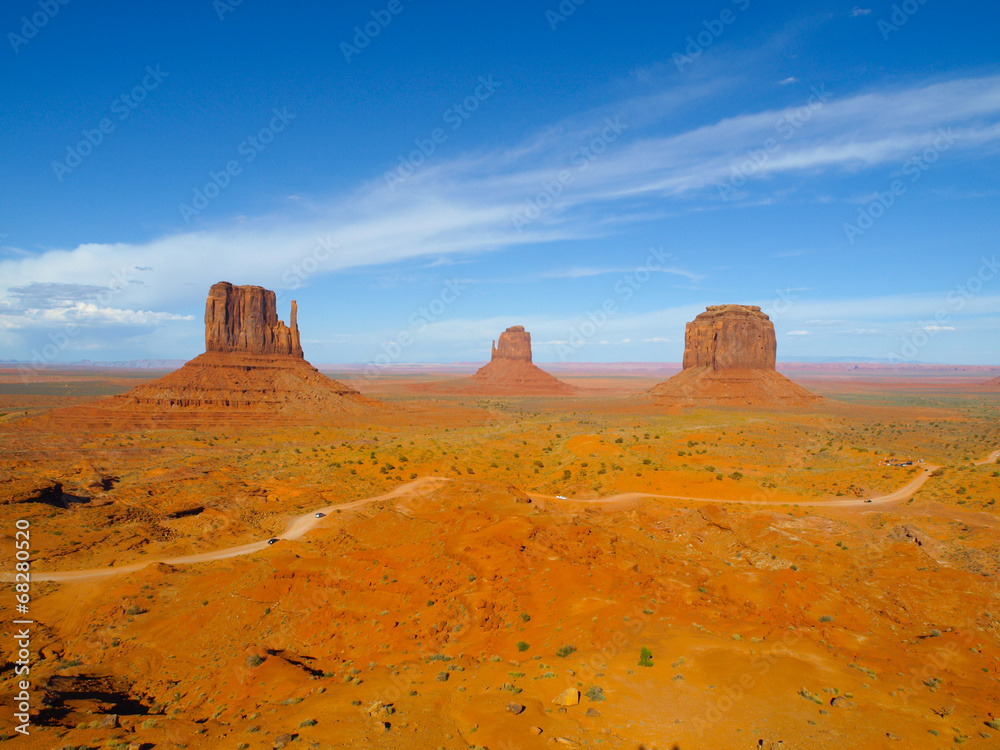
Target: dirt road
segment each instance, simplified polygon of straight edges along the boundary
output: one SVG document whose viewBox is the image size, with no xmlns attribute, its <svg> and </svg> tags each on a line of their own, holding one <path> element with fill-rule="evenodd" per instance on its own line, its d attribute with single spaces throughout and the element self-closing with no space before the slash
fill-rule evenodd
<svg viewBox="0 0 1000 750">
<path fill-rule="evenodd" d="M 91 580 L 133 572 L 152 564 L 184 565 L 222 560 L 262 551 L 268 547 L 268 539 L 219 550 L 189 555 L 146 560 L 122 566 L 74 571 L 44 572 L 32 571 L 31 580 L 65 582 Z M 297 540 L 323 522 L 325 518 L 317 518 L 316 513 L 328 514 L 361 507 L 384 500 L 416 497 L 452 480 L 444 477 L 424 477 L 404 484 L 387 493 L 346 503 L 317 509 L 291 519 L 284 533 L 277 536 L 279 540 Z M 748 500 L 691 497 L 638 492 L 626 493 L 591 500 L 563 499 L 548 495 L 528 493 L 535 500 L 568 504 L 611 505 L 651 498 L 706 503 L 760 505 L 776 504 L 765 491 L 760 491 Z M 926 483 L 937 466 L 925 465 L 911 481 L 893 492 L 866 500 L 861 498 L 785 503 L 800 506 L 845 507 L 850 506 L 880 506 L 908 499 Z M 1000 449 L 974 464 L 979 465 L 996 462 L 1000 455 Z M 0 576 L 1 581 L 14 581 L 13 574 L 5 573 Z"/>
</svg>

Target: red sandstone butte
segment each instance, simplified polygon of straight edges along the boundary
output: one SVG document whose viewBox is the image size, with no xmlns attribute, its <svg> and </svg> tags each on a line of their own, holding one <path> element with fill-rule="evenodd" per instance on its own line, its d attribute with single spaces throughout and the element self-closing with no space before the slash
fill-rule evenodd
<svg viewBox="0 0 1000 750">
<path fill-rule="evenodd" d="M 775 371 L 776 341 L 773 323 L 759 307 L 729 304 L 709 307 L 686 326 L 683 371 L 649 391 L 659 403 L 676 406 L 717 405 L 742 406 L 800 406 L 818 402 L 822 400 Z"/>
<path fill-rule="evenodd" d="M 206 302 L 205 325 L 206 352 L 163 377 L 96 404 L 65 410 L 63 415 L 53 414 L 57 419 L 67 418 L 85 425 L 124 422 L 157 425 L 201 424 L 206 421 L 244 419 L 254 423 L 311 420 L 323 421 L 353 415 L 363 416 L 379 404 L 344 384 L 323 375 L 304 359 L 298 330 L 296 301 L 291 302 L 290 326 L 278 319 L 275 292 L 256 286 L 235 286 L 225 281 L 212 285 Z"/>
<path fill-rule="evenodd" d="M 737 369 L 757 369 L 774 370 L 776 361 L 776 340 L 773 324 L 765 313 L 757 306 L 730 305 L 710 306 L 686 326 L 683 368 L 709 367 L 714 370 Z"/>
<path fill-rule="evenodd" d="M 476 392 L 515 395 L 548 395 L 571 394 L 577 389 L 532 364 L 531 336 L 521 325 L 510 327 L 500 335 L 498 342 L 494 341 L 491 348 L 491 361 L 479 370 L 469 379 Z"/>
</svg>

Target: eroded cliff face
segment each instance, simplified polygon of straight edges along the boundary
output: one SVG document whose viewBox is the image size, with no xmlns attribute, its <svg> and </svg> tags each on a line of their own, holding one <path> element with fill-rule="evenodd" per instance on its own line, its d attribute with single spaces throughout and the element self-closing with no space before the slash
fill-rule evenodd
<svg viewBox="0 0 1000 750">
<path fill-rule="evenodd" d="M 294 300 L 291 304 L 291 326 L 278 319 L 275 292 L 256 286 L 235 286 L 227 282 L 218 282 L 211 287 L 206 304 L 205 322 L 206 352 L 234 352 L 265 355 L 288 355 L 303 358 L 297 324 L 297 306 Z"/>
<path fill-rule="evenodd" d="M 491 362 L 499 359 L 531 362 L 532 358 L 530 333 L 525 331 L 523 326 L 518 325 L 507 328 L 499 337 L 499 345 L 494 341 L 492 348 Z"/>
<path fill-rule="evenodd" d="M 695 367 L 708 367 L 715 370 L 775 369 L 776 355 L 776 342 L 773 324 L 765 313 L 757 306 L 733 305 L 719 305 L 710 307 L 686 326 L 683 367 L 687 369 Z"/>
</svg>

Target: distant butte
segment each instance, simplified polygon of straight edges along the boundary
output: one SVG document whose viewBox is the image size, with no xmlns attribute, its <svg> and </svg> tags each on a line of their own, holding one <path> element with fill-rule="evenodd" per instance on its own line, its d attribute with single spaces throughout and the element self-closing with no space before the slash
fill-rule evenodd
<svg viewBox="0 0 1000 750">
<path fill-rule="evenodd" d="M 498 342 L 493 342 L 491 349 L 491 361 L 475 373 L 470 379 L 483 392 L 514 395 L 550 395 L 571 394 L 575 392 L 576 388 L 556 378 L 533 364 L 530 333 L 520 325 L 508 327 L 501 335 Z"/>
<path fill-rule="evenodd" d="M 768 316 L 757 306 L 729 305 L 710 306 L 686 326 L 683 372 L 652 388 L 650 392 L 660 403 L 679 406 L 711 405 L 754 406 L 801 406 L 823 400 L 776 372 L 776 339 L 773 324 Z"/>
</svg>

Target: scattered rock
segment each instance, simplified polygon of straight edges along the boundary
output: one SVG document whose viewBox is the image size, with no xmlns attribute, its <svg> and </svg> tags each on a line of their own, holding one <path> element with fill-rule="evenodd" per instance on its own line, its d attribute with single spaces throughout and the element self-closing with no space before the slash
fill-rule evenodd
<svg viewBox="0 0 1000 750">
<path fill-rule="evenodd" d="M 368 708 L 368 712 L 371 718 L 382 720 L 385 719 L 394 713 L 394 708 L 392 704 L 385 704 L 380 700 L 378 700 Z"/>
<path fill-rule="evenodd" d="M 848 708 L 854 705 L 852 701 L 842 696 L 838 696 L 831 699 L 830 704 L 833 707 L 844 708 Z"/>
<path fill-rule="evenodd" d="M 534 726 L 532 726 L 529 731 L 533 734 L 538 735 L 540 735 L 543 731 L 540 727 Z"/>
<path fill-rule="evenodd" d="M 98 726 L 102 729 L 111 728 L 117 728 L 119 725 L 119 719 L 117 714 L 106 714 L 101 720 Z"/>
<path fill-rule="evenodd" d="M 386 721 L 378 721 L 375 725 L 376 732 L 387 733 L 391 730 L 391 724 Z"/>
<path fill-rule="evenodd" d="M 574 706 L 579 704 L 580 700 L 580 691 L 574 688 L 568 688 L 553 700 L 553 703 L 560 706 Z"/>
<path fill-rule="evenodd" d="M 555 737 L 552 741 L 556 744 L 572 747 L 578 747 L 579 743 L 564 737 Z"/>
<path fill-rule="evenodd" d="M 601 715 L 599 711 L 593 708 L 588 708 L 586 712 L 586 716 L 591 717 L 600 717 Z"/>
<path fill-rule="evenodd" d="M 525 710 L 525 706 L 521 704 L 515 702 L 511 702 L 507 704 L 506 710 L 516 715 L 521 714 Z"/>
<path fill-rule="evenodd" d="M 294 735 L 287 733 L 278 736 L 274 742 L 274 746 L 275 750 L 279 750 L 282 748 L 284 748 L 293 741 Z"/>
</svg>

